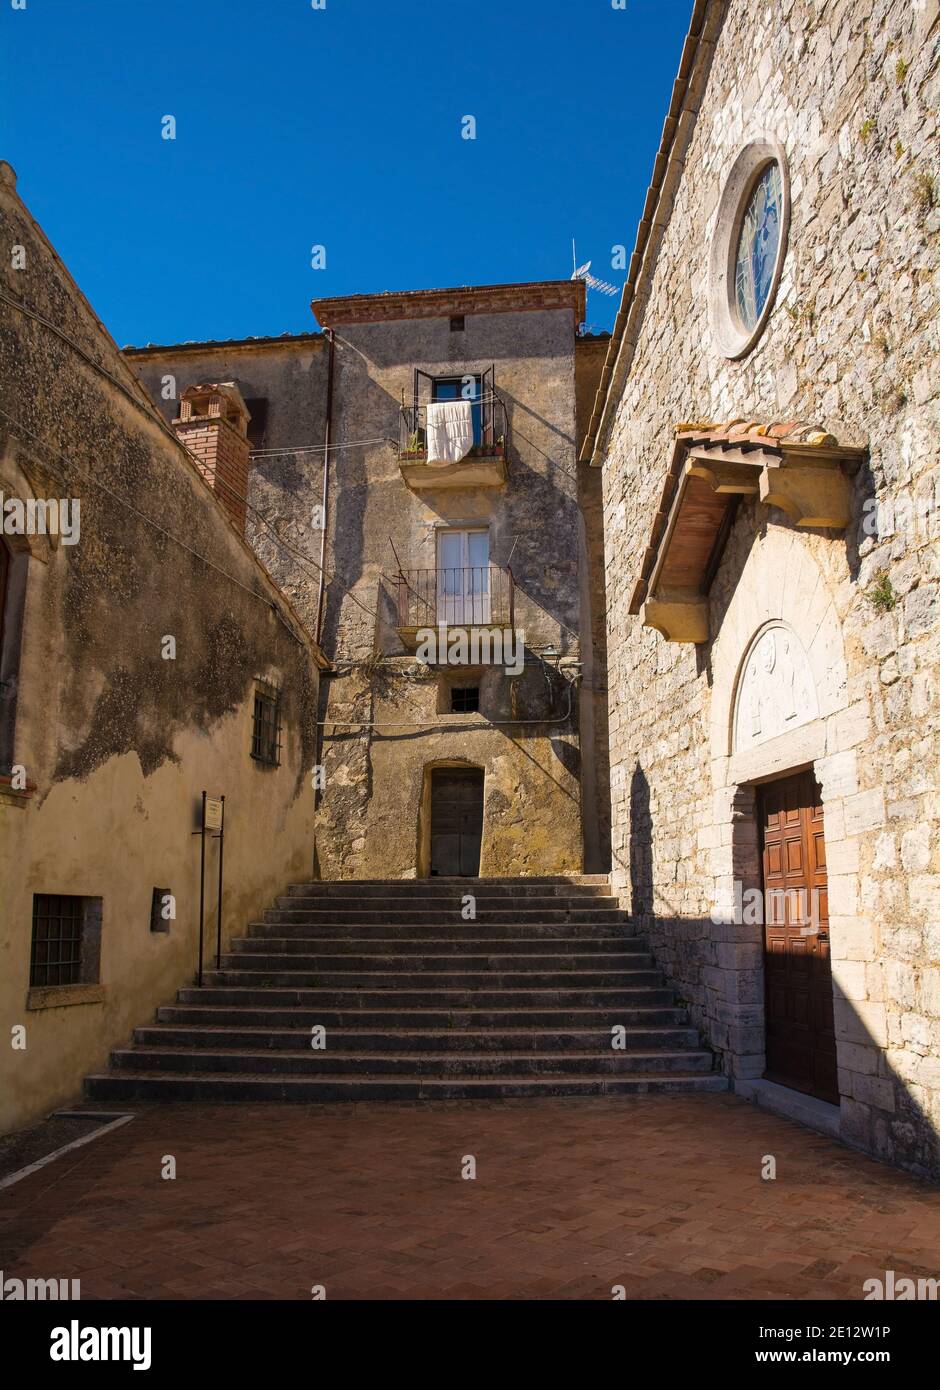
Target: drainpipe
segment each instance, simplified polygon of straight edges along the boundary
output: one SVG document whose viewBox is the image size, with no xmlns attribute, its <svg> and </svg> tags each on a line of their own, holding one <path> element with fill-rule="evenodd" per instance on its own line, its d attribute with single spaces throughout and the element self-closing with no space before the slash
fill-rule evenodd
<svg viewBox="0 0 940 1390">
<path fill-rule="evenodd" d="M 320 569 L 316 612 L 315 637 L 319 646 L 322 631 L 325 587 L 325 568 L 327 537 L 327 526 L 329 491 L 329 474 L 334 377 L 335 335 L 333 328 L 328 328 L 329 350 L 327 396 L 324 447 L 322 493 L 322 527 L 320 557 Z"/>
<path fill-rule="evenodd" d="M 328 328 L 329 351 L 326 413 L 324 443 L 322 492 L 322 524 L 319 577 L 314 634 L 318 647 L 321 643 L 324 609 L 325 587 L 325 571 L 329 493 L 329 475 L 334 379 L 335 335 L 333 328 Z M 319 720 L 316 732 L 316 760 L 318 767 L 322 762 L 323 732 L 322 725 Z M 315 842 L 313 860 L 313 877 L 319 879 L 320 875 Z M 319 788 L 314 789 L 314 814 L 319 809 L 322 793 Z M 326 705 L 322 704 L 322 712 L 326 713 Z"/>
</svg>

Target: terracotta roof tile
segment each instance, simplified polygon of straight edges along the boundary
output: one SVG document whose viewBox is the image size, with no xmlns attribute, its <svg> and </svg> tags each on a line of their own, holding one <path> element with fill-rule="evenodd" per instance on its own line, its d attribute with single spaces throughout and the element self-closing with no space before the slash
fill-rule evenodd
<svg viewBox="0 0 940 1390">
<path fill-rule="evenodd" d="M 678 439 L 705 438 L 713 442 L 740 443 L 751 439 L 756 442 L 786 440 L 790 443 L 800 443 L 818 447 L 839 447 L 839 442 L 836 437 L 817 423 L 805 421 L 789 421 L 763 422 L 734 419 L 726 422 L 703 421 L 681 422 L 674 427 Z"/>
</svg>

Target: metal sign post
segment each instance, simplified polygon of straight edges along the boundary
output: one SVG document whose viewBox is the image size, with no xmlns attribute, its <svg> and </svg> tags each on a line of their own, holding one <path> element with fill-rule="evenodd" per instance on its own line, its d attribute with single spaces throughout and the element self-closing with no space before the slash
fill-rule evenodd
<svg viewBox="0 0 940 1390">
<path fill-rule="evenodd" d="M 205 882 L 205 847 L 207 830 L 219 830 L 215 837 L 220 843 L 218 888 L 216 969 L 220 968 L 221 961 L 222 907 L 224 828 L 224 809 L 225 797 L 210 797 L 203 789 L 201 804 L 201 827 L 193 833 L 201 836 L 200 855 L 200 883 L 197 984 L 201 988 L 203 981 Z"/>
<path fill-rule="evenodd" d="M 216 837 L 219 843 L 218 889 L 217 910 L 217 937 L 216 966 L 217 970 L 221 968 L 222 909 L 223 875 L 224 829 L 224 815 L 225 799 L 224 794 L 219 800 L 220 811 L 219 816 L 219 832 Z"/>
</svg>

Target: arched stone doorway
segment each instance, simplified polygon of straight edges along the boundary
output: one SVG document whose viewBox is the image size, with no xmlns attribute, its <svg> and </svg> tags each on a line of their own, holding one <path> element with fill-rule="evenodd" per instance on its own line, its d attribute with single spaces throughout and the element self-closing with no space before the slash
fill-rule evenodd
<svg viewBox="0 0 940 1390">
<path fill-rule="evenodd" d="M 717 1020 L 728 1072 L 738 1081 L 755 1081 L 765 1077 L 834 1102 L 842 1089 L 837 1080 L 843 976 L 850 968 L 852 922 L 858 907 L 857 843 L 847 837 L 843 802 L 859 791 L 853 746 L 865 735 L 866 715 L 850 703 L 842 628 L 832 591 L 808 541 L 789 529 L 773 527 L 749 555 L 730 599 L 712 648 L 711 753 L 714 816 L 711 851 L 716 952 L 719 963 L 707 1012 Z M 814 891 L 821 911 L 813 915 Z"/>
</svg>

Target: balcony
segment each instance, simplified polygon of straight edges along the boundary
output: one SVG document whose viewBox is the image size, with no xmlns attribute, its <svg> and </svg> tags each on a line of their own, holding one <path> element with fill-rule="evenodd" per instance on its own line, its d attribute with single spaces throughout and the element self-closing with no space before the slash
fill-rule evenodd
<svg viewBox="0 0 940 1390">
<path fill-rule="evenodd" d="M 397 632 L 407 646 L 412 643 L 418 630 L 443 626 L 456 628 L 485 627 L 512 628 L 515 624 L 513 571 L 493 566 L 402 570 L 388 578 L 395 604 Z"/>
<path fill-rule="evenodd" d="M 461 377 L 435 378 L 419 369 L 415 369 L 412 405 L 406 406 L 403 399 L 400 415 L 399 461 L 403 479 L 412 490 L 475 487 L 500 487 L 505 484 L 509 433 L 505 404 L 495 389 L 493 367 L 478 376 L 470 374 Z M 427 408 L 430 403 L 462 399 L 470 401 L 473 424 L 473 443 L 468 453 L 456 463 L 430 464 L 427 457 Z"/>
</svg>

